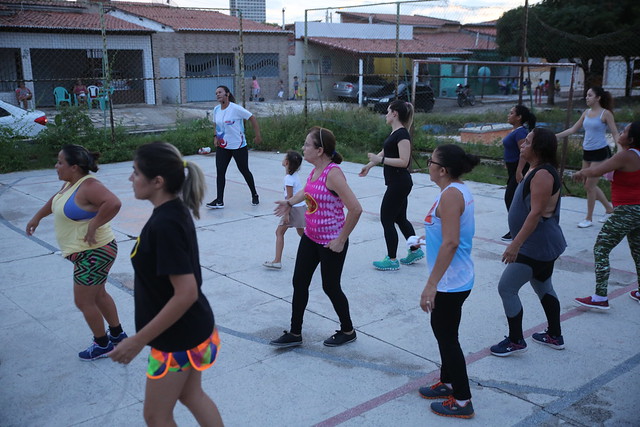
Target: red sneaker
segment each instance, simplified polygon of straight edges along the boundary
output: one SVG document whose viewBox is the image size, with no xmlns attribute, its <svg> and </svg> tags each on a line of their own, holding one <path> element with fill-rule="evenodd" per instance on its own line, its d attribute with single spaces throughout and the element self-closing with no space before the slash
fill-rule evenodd
<svg viewBox="0 0 640 427">
<path fill-rule="evenodd" d="M 578 304 L 586 307 L 599 309 L 604 310 L 608 310 L 610 309 L 609 305 L 608 300 L 599 302 L 593 301 L 591 296 L 587 296 L 589 297 L 579 298 L 575 298 L 576 303 Z"/>
<path fill-rule="evenodd" d="M 629 297 L 634 300 L 640 303 L 640 291 L 634 290 L 629 293 Z"/>
</svg>

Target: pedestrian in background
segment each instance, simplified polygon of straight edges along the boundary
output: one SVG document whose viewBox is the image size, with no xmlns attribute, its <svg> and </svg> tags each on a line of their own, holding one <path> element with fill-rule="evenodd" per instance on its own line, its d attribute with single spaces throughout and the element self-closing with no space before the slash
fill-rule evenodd
<svg viewBox="0 0 640 427">
<path fill-rule="evenodd" d="M 459 146 L 448 144 L 437 147 L 428 162 L 430 179 L 439 187 L 441 191 L 425 218 L 425 235 L 429 276 L 420 298 L 420 308 L 431 315 L 431 326 L 438 344 L 441 360 L 440 379 L 438 383 L 420 388 L 419 392 L 422 397 L 428 399 L 446 399 L 442 402 L 435 402 L 430 405 L 432 411 L 438 415 L 450 417 L 471 418 L 474 414 L 465 358 L 458 339 L 463 303 L 469 295 L 474 284 L 474 265 L 471 258 L 472 242 L 475 231 L 474 208 L 474 199 L 469 189 L 460 178 L 463 174 L 471 171 L 480 162 L 479 157 L 465 153 Z"/>
<path fill-rule="evenodd" d="M 252 97 L 251 95 L 251 100 L 255 101 L 259 101 L 260 90 L 260 86 L 256 76 L 252 76 L 252 87 L 251 91 Z"/>
<path fill-rule="evenodd" d="M 142 146 L 137 150 L 130 179 L 135 197 L 140 200 L 149 200 L 155 208 L 138 237 L 131 254 L 131 260 L 134 270 L 134 295 L 136 326 L 137 333 L 121 342 L 109 356 L 117 363 L 129 364 L 147 345 L 151 346 L 147 369 L 147 377 L 143 413 L 147 425 L 175 425 L 173 410 L 178 400 L 185 405 L 194 416 L 200 426 L 222 426 L 223 422 L 215 404 L 202 389 L 202 372 L 214 364 L 218 351 L 220 342 L 211 308 L 201 289 L 202 278 L 195 226 L 191 214 L 199 219 L 199 210 L 205 191 L 204 173 L 195 163 L 187 162 L 173 145 L 163 142 L 155 142 Z"/>
</svg>

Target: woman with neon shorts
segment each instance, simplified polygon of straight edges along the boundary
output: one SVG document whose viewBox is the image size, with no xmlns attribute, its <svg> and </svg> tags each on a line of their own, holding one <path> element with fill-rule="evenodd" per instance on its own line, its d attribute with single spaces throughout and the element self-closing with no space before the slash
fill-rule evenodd
<svg viewBox="0 0 640 427">
<path fill-rule="evenodd" d="M 199 207 L 204 196 L 204 174 L 196 164 L 185 161 L 180 153 L 173 145 L 163 142 L 154 142 L 140 147 L 137 151 L 130 180 L 137 199 L 150 201 L 154 207 L 153 213 L 143 228 L 131 253 L 131 258 L 135 273 L 135 314 L 137 334 L 123 341 L 109 356 L 116 362 L 127 364 L 147 345 L 152 346 L 148 364 L 144 409 L 144 419 L 150 425 L 173 422 L 173 409 L 178 400 L 190 410 L 200 425 L 223 426 L 222 419 L 215 404 L 201 388 L 201 372 L 213 365 L 218 351 L 219 339 L 210 305 L 201 290 L 202 278 L 195 227 L 190 211 L 199 219 Z"/>
<path fill-rule="evenodd" d="M 109 271 L 117 256 L 117 244 L 109 223 L 120 210 L 121 204 L 120 200 L 90 173 L 98 170 L 97 160 L 100 154 L 90 152 L 80 145 L 64 145 L 58 155 L 58 160 L 55 166 L 59 179 L 64 181 L 62 188 L 36 213 L 26 226 L 26 234 L 32 236 L 41 220 L 50 214 L 54 215 L 56 237 L 63 256 L 74 264 L 74 300 L 84 317 L 93 334 L 93 341 L 89 347 L 78 354 L 80 360 L 89 361 L 104 357 L 127 336 L 122 329 L 115 303 L 105 288 Z M 104 320 L 109 324 L 109 328 L 105 333 Z"/>
</svg>

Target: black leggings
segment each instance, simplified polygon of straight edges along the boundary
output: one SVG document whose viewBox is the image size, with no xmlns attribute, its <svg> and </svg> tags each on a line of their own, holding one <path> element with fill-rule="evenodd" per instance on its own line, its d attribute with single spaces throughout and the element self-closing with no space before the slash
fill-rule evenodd
<svg viewBox="0 0 640 427">
<path fill-rule="evenodd" d="M 224 192 L 226 180 L 225 177 L 228 166 L 232 158 L 234 159 L 238 168 L 250 189 L 252 196 L 257 195 L 253 176 L 249 169 L 248 162 L 248 148 L 246 146 L 241 148 L 232 150 L 219 147 L 216 150 L 216 162 L 217 184 L 217 200 L 222 202 L 224 198 Z"/>
<path fill-rule="evenodd" d="M 398 240 L 397 232 L 394 224 L 398 224 L 400 230 L 406 239 L 416 234 L 414 228 L 408 220 L 406 215 L 408 203 L 408 197 L 412 188 L 412 183 L 409 181 L 408 183 L 394 184 L 388 186 L 382 201 L 380 211 L 380 219 L 383 227 L 385 240 L 387 248 L 387 254 L 390 258 L 395 259 L 397 254 Z"/>
<path fill-rule="evenodd" d="M 441 367 L 440 382 L 452 384 L 453 396 L 458 400 L 465 400 L 471 398 L 469 383 L 466 366 L 465 358 L 458 339 L 458 333 L 462 311 L 462 306 L 471 291 L 445 293 L 437 291 L 435 299 L 435 308 L 431 314 L 431 325 L 434 335 L 437 340 L 442 363 Z"/>
<path fill-rule="evenodd" d="M 505 204 L 508 212 L 509 211 L 516 189 L 518 185 L 516 178 L 517 167 L 519 162 L 518 161 L 514 162 L 505 162 L 506 167 L 508 172 L 508 176 L 504 198 Z M 529 164 L 527 162 L 522 171 L 523 175 L 525 175 L 529 168 Z"/>
<path fill-rule="evenodd" d="M 292 303 L 291 334 L 301 334 L 304 313 L 308 302 L 309 294 L 309 289 L 313 275 L 319 263 L 320 265 L 323 290 L 330 299 L 339 318 L 342 332 L 348 332 L 353 330 L 353 325 L 350 317 L 348 301 L 341 288 L 340 280 L 348 247 L 348 240 L 342 252 L 336 253 L 320 244 L 314 242 L 305 234 L 301 238 L 297 254 L 293 278 L 293 286 L 294 290 Z"/>
</svg>

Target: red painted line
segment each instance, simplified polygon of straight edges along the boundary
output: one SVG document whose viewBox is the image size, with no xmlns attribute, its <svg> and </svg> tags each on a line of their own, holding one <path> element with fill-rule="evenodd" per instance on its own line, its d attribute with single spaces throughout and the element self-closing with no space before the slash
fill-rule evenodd
<svg viewBox="0 0 640 427">
<path fill-rule="evenodd" d="M 406 394 L 414 392 L 421 386 L 431 384 L 435 382 L 439 379 L 439 370 L 435 370 L 417 379 L 413 380 L 406 384 L 381 395 L 353 407 L 345 411 L 314 425 L 314 427 L 333 427 L 363 414 Z M 465 358 L 467 366 L 486 357 L 491 355 L 489 348 L 485 348 L 469 355 Z M 579 316 L 590 310 L 589 308 L 576 307 L 561 315 L 560 319 L 563 321 Z M 633 284 L 610 293 L 608 298 L 612 300 L 637 288 L 637 284 Z M 524 338 L 529 338 L 532 334 L 543 330 L 547 326 L 545 322 L 524 331 Z"/>
</svg>

